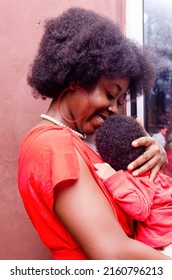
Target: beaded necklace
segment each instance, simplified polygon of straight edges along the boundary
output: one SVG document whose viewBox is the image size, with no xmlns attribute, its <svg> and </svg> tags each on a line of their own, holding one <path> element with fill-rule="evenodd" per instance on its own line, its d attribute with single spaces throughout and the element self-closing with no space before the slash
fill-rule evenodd
<svg viewBox="0 0 172 280">
<path fill-rule="evenodd" d="M 76 131 L 65 125 L 59 121 L 49 116 L 50 115 L 41 114 L 41 118 L 49 121 L 59 126 L 64 127 L 69 129 L 78 136 L 82 139 L 86 139 L 86 135 L 84 134 L 82 134 Z"/>
</svg>

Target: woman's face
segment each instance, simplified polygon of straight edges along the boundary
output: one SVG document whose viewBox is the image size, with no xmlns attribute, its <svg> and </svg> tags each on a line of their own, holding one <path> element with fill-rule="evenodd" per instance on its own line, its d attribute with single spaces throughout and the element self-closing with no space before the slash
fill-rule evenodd
<svg viewBox="0 0 172 280">
<path fill-rule="evenodd" d="M 88 93 L 90 103 L 88 111 L 85 117 L 78 121 L 74 123 L 74 129 L 83 133 L 90 135 L 94 134 L 96 130 L 101 126 L 106 118 L 113 114 L 118 114 L 119 109 L 125 100 L 126 92 L 129 86 L 129 78 L 116 78 L 111 79 L 107 78 L 101 78 L 94 88 L 85 91 Z M 78 119 L 83 116 L 86 110 L 87 102 L 88 101 L 85 94 L 78 88 L 74 93 L 69 106 L 70 114 L 73 119 Z"/>
</svg>

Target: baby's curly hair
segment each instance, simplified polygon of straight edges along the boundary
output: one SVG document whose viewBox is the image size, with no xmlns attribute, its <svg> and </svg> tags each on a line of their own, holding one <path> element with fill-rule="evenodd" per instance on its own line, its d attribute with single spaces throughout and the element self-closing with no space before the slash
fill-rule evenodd
<svg viewBox="0 0 172 280">
<path fill-rule="evenodd" d="M 138 138 L 146 135 L 146 133 L 140 125 L 136 121 L 133 117 L 122 115 L 113 115 L 105 120 L 104 124 L 97 130 L 96 135 L 96 147 L 98 152 L 104 161 L 111 165 L 116 171 L 121 170 L 127 170 L 127 165 L 137 158 L 146 151 L 146 146 L 132 147 L 131 142 Z"/>
<path fill-rule="evenodd" d="M 43 97 L 57 98 L 64 89 L 69 86 L 70 82 L 75 82 L 83 87 L 94 86 L 99 80 L 102 77 L 112 78 L 117 77 L 126 77 L 130 79 L 130 91 L 131 99 L 133 99 L 138 95 L 149 90 L 155 78 L 153 65 L 150 61 L 149 56 L 144 54 L 143 48 L 139 47 L 133 42 L 124 36 L 117 25 L 109 19 L 92 11 L 81 8 L 70 8 L 60 16 L 47 21 L 45 27 L 45 31 L 39 46 L 38 52 L 35 58 L 27 78 L 28 84 L 32 87 L 34 92 L 36 92 Z"/>
</svg>

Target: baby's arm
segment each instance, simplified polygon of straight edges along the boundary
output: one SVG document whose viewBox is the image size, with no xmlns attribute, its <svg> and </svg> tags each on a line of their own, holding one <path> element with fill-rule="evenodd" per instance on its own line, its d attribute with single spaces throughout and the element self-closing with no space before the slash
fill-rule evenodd
<svg viewBox="0 0 172 280">
<path fill-rule="evenodd" d="M 121 170 L 116 172 L 109 164 L 105 163 L 101 163 L 99 164 L 95 164 L 96 170 L 97 175 L 102 179 L 105 185 L 109 191 L 112 195 L 118 205 L 133 219 L 142 221 L 146 219 L 150 214 L 151 207 L 153 202 L 153 198 L 155 194 L 155 189 L 152 185 L 151 181 L 147 184 L 143 185 L 138 178 L 134 177 L 130 174 Z"/>
</svg>

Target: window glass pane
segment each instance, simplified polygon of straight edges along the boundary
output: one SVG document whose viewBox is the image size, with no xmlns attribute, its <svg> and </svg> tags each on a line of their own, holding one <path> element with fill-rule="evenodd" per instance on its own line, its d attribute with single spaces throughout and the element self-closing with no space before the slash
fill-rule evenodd
<svg viewBox="0 0 172 280">
<path fill-rule="evenodd" d="M 167 152 L 169 159 L 169 164 L 167 172 L 172 176 L 172 0 L 144 0 L 144 43 L 151 45 L 158 56 L 162 66 L 151 92 L 145 97 L 145 104 L 146 126 L 147 131 L 161 143 L 165 148 Z"/>
</svg>

